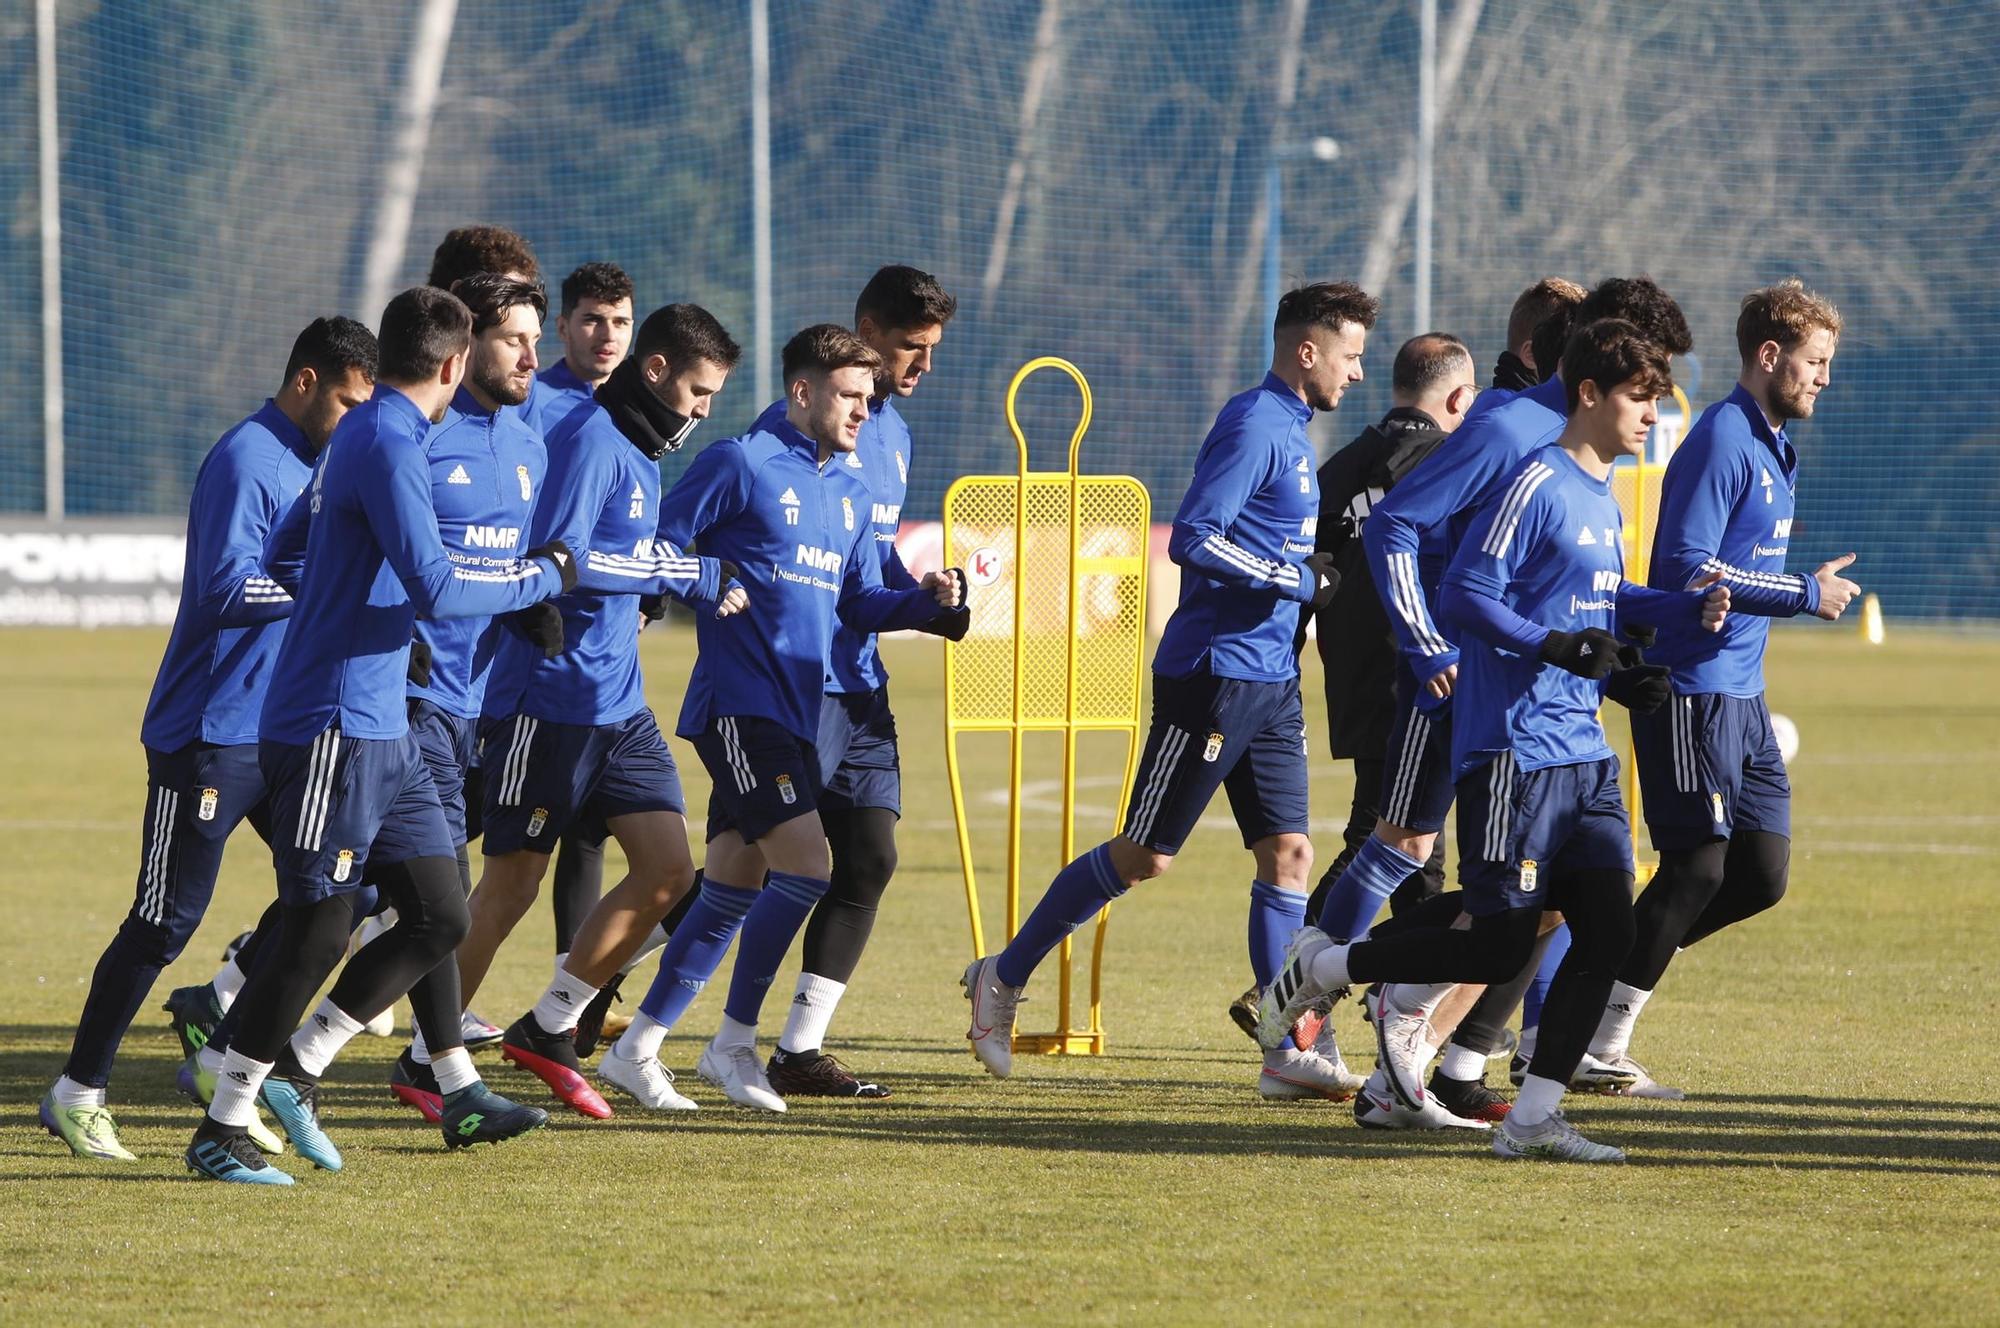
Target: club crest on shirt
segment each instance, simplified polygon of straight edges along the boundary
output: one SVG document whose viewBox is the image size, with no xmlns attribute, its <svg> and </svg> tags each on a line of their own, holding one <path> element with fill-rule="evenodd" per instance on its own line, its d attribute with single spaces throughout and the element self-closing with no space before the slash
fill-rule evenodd
<svg viewBox="0 0 2000 1328">
<path fill-rule="evenodd" d="M 1524 859 L 1519 863 L 1519 889 L 1524 893 L 1533 893 L 1538 887 L 1538 864 L 1536 860 Z"/>
<path fill-rule="evenodd" d="M 797 794 L 789 774 L 779 773 L 775 779 L 776 787 L 782 802 L 787 805 L 793 805 L 797 799 Z"/>
<path fill-rule="evenodd" d="M 528 501 L 532 499 L 531 479 L 529 469 L 524 465 L 517 465 L 516 472 L 519 483 L 520 494 L 523 501 Z"/>
<path fill-rule="evenodd" d="M 854 530 L 855 522 L 854 508 L 850 498 L 843 496 L 841 500 L 843 516 L 846 530 L 850 532 Z"/>
<path fill-rule="evenodd" d="M 900 482 L 907 485 L 908 474 L 906 461 L 901 451 L 894 452 Z"/>
<path fill-rule="evenodd" d="M 1209 733 L 1203 753 L 1204 762 L 1213 763 L 1219 759 L 1225 740 L 1225 735 L 1217 731 Z"/>
<path fill-rule="evenodd" d="M 331 878 L 334 883 L 343 883 L 347 881 L 352 873 L 355 857 L 354 850 L 342 849 L 338 853 Z"/>
<path fill-rule="evenodd" d="M 535 807 L 528 821 L 526 831 L 527 836 L 531 838 L 539 836 L 546 827 L 549 813 L 546 807 Z"/>
<path fill-rule="evenodd" d="M 197 814 L 199 819 L 204 822 L 213 821 L 217 813 L 219 798 L 219 790 L 211 787 L 202 789 Z"/>
</svg>

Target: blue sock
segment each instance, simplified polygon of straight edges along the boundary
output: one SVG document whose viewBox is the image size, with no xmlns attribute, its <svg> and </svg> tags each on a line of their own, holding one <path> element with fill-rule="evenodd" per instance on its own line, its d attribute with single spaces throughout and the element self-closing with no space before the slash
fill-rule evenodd
<svg viewBox="0 0 2000 1328">
<path fill-rule="evenodd" d="M 755 1027 L 763 1000 L 791 944 L 811 912 L 830 887 L 829 880 L 772 871 L 744 923 L 724 1012 L 733 1020 Z"/>
<path fill-rule="evenodd" d="M 1383 904 L 1397 888 L 1424 864 L 1372 834 L 1328 893 L 1317 926 L 1335 940 L 1350 941 L 1362 938 L 1372 925 Z"/>
<path fill-rule="evenodd" d="M 1270 984 L 1282 966 L 1291 935 L 1304 924 L 1307 895 L 1284 889 L 1259 879 L 1251 886 L 1248 922 L 1248 944 L 1250 960 L 1256 983 L 1260 990 Z"/>
<path fill-rule="evenodd" d="M 1571 943 L 1570 931 L 1566 922 L 1550 934 L 1544 956 L 1535 976 L 1524 994 L 1522 1009 L 1522 1029 L 1538 1028 L 1543 1004 L 1554 976 Z"/>
<path fill-rule="evenodd" d="M 1022 925 L 1014 940 L 997 956 L 995 971 L 1002 982 L 1015 987 L 1022 987 L 1043 958 L 1073 931 L 1126 891 L 1112 865 L 1108 845 L 1102 843 L 1063 868 Z"/>
<path fill-rule="evenodd" d="M 640 1007 L 645 1014 L 671 1028 L 708 983 L 760 892 L 704 879 L 698 898 L 663 949 L 659 970 Z"/>
</svg>

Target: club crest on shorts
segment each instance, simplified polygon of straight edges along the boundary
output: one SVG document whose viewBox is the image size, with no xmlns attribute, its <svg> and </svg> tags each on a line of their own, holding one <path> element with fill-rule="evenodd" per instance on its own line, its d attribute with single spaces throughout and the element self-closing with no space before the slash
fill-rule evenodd
<svg viewBox="0 0 2000 1328">
<path fill-rule="evenodd" d="M 1213 763 L 1219 759 L 1225 739 L 1225 735 L 1217 730 L 1209 734 L 1207 738 L 1203 753 L 1204 762 Z"/>
<path fill-rule="evenodd" d="M 1537 889 L 1538 881 L 1538 864 L 1536 860 L 1524 859 L 1519 863 L 1519 889 L 1524 893 L 1532 893 Z"/>
<path fill-rule="evenodd" d="M 343 849 L 338 852 L 331 879 L 336 883 L 343 883 L 348 880 L 352 872 L 355 858 L 354 850 Z"/>
<path fill-rule="evenodd" d="M 516 469 L 522 501 L 529 501 L 532 497 L 532 489 L 529 469 L 524 465 L 518 465 Z"/>
<path fill-rule="evenodd" d="M 776 787 L 782 802 L 787 805 L 793 805 L 797 799 L 797 794 L 789 774 L 780 773 L 775 778 Z"/>
<path fill-rule="evenodd" d="M 1718 824 L 1723 823 L 1726 819 L 1723 797 L 1720 793 L 1711 793 L 1711 807 L 1713 820 Z"/>
<path fill-rule="evenodd" d="M 217 813 L 219 800 L 219 790 L 211 787 L 202 789 L 197 814 L 199 819 L 205 822 L 214 820 Z"/>
<path fill-rule="evenodd" d="M 544 807 L 536 807 L 533 811 L 527 824 L 526 831 L 528 837 L 532 838 L 540 835 L 547 825 L 548 817 L 548 809 Z"/>
</svg>

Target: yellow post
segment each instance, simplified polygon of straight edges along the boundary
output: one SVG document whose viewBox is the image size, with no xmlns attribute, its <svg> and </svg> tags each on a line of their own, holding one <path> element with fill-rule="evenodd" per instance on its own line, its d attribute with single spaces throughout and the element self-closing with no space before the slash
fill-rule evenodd
<svg viewBox="0 0 2000 1328">
<path fill-rule="evenodd" d="M 1883 645 L 1885 638 L 1884 623 L 1879 598 L 1875 593 L 1865 593 L 1862 598 L 1860 621 L 1863 640 L 1872 645 Z"/>
<path fill-rule="evenodd" d="M 1008 736 L 1009 780 L 1006 825 L 1006 936 L 1010 940 L 1019 926 L 1023 815 L 1021 792 L 1025 736 L 1037 732 L 1058 734 L 1063 745 L 1058 858 L 1050 874 L 1074 856 L 1078 738 L 1084 732 L 1123 733 L 1127 746 L 1119 819 L 1140 751 L 1140 721 L 1150 503 L 1143 485 L 1131 477 L 1082 475 L 1080 447 L 1091 418 L 1091 393 L 1082 372 L 1065 360 L 1044 356 L 1023 366 L 1006 389 L 1005 409 L 1020 461 L 1015 476 L 964 476 L 951 486 L 944 501 L 945 561 L 965 567 L 971 587 L 971 625 L 963 641 L 945 643 L 947 764 L 975 955 L 986 951 L 959 739 L 977 731 Z M 1075 382 L 1082 397 L 1064 472 L 1033 472 L 1015 406 L 1023 381 L 1041 369 L 1057 369 Z M 1093 943 L 1088 1019 L 1079 1025 L 1074 1009 L 1069 940 L 1059 954 L 1058 1026 L 1053 1033 L 1015 1035 L 1018 1050 L 1094 1054 L 1102 1053 L 1101 970 L 1109 909 L 1099 914 Z"/>
</svg>

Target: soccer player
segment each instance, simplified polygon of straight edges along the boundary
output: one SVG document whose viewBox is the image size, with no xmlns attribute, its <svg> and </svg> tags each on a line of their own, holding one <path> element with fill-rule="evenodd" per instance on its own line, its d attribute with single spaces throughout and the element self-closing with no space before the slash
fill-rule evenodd
<svg viewBox="0 0 2000 1328">
<path fill-rule="evenodd" d="M 739 928 L 742 936 L 720 1030 L 699 1058 L 698 1074 L 739 1105 L 783 1112 L 756 1054 L 755 1035 L 762 1002 L 794 937 L 831 884 L 828 836 L 819 814 L 822 764 L 814 751 L 836 622 L 861 633 L 925 626 L 963 600 L 957 572 L 931 573 L 904 589 L 883 587 L 868 485 L 844 460 L 854 452 L 883 368 L 882 357 L 848 329 L 824 323 L 798 332 L 782 351 L 785 400 L 741 437 L 719 441 L 702 452 L 661 503 L 660 539 L 678 545 L 691 541 L 734 564 L 760 590 L 740 616 L 697 620 L 698 652 L 676 731 L 692 742 L 713 780 L 702 890 L 665 947 L 657 976 L 631 1025 L 601 1061 L 600 1075 L 650 1108 L 685 1109 L 658 1057 L 665 1035 L 709 980 Z"/>
<path fill-rule="evenodd" d="M 456 282 L 455 292 L 473 313 L 471 365 L 451 407 L 425 440 L 432 494 L 444 548 L 454 563 L 474 569 L 505 565 L 525 548 L 535 505 L 546 493 L 547 454 L 539 436 L 514 410 L 526 400 L 535 377 L 537 343 L 547 300 L 540 286 L 481 271 Z M 562 618 L 552 602 L 544 601 L 499 621 L 473 616 L 417 622 L 414 650 L 425 662 L 410 675 L 409 722 L 431 772 L 456 851 L 462 892 L 472 890 L 467 844 L 478 825 L 467 798 L 479 796 L 470 765 L 491 662 L 504 631 L 520 635 L 548 653 L 561 649 Z M 464 1045 L 455 957 L 448 957 L 410 991 L 418 1033 L 390 1073 L 391 1092 L 439 1124 L 445 1098 L 475 1078 L 469 1063 L 449 1053 Z M 323 1069 L 346 1027 L 323 1007 L 321 1028 L 295 1049 L 308 1070 Z M 441 1057 L 447 1069 L 442 1079 L 432 1067 Z"/>
<path fill-rule="evenodd" d="M 1400 647 L 1395 716 L 1386 750 L 1380 821 L 1326 896 L 1316 926 L 1343 941 L 1362 936 L 1383 902 L 1430 858 L 1453 799 L 1450 704 L 1459 653 L 1430 611 L 1440 576 L 1478 511 L 1496 501 L 1527 456 L 1561 432 L 1568 406 L 1567 390 L 1559 374 L 1471 418 L 1375 505 L 1362 535 L 1368 562 Z M 1577 306 L 1572 317 L 1581 323 L 1614 316 L 1631 322 L 1670 354 L 1683 354 L 1693 346 L 1684 316 L 1671 298 L 1647 277 L 1607 279 Z M 1469 1113 L 1491 1113 L 1494 1104 L 1480 1082 L 1464 1080 L 1440 1088 Z M 1478 1053 L 1481 1077 L 1487 1048 L 1467 1048 Z M 1408 1105 L 1414 1110 L 1426 1105 L 1420 1093 Z M 1492 1028 L 1510 1012 L 1480 1024 Z"/>
<path fill-rule="evenodd" d="M 1376 823 L 1389 716 L 1393 712 L 1396 648 L 1358 539 L 1372 505 L 1457 428 L 1479 393 L 1473 356 L 1461 340 L 1448 334 L 1430 333 L 1409 339 L 1397 352 L 1392 369 L 1392 410 L 1318 468 L 1319 516 L 1315 548 L 1332 556 L 1341 580 L 1337 592 L 1317 613 L 1302 611 L 1294 649 L 1302 649 L 1307 623 L 1316 619 L 1318 650 L 1323 665 L 1329 744 L 1333 758 L 1354 760 L 1355 785 L 1344 850 L 1324 874 L 1307 905 L 1306 916 L 1317 917 L 1327 893 Z M 1324 1009 L 1293 1033 L 1331 1062 L 1343 1063 Z M 1397 899 L 1436 893 L 1443 889 L 1443 853 L 1440 845 L 1424 868 L 1399 887 Z M 1253 987 L 1231 1006 L 1231 1016 L 1254 1038 L 1260 990 Z"/>
<path fill-rule="evenodd" d="M 1280 968 L 1287 939 L 1303 922 L 1311 865 L 1306 737 L 1293 639 L 1301 603 L 1323 608 L 1336 590 L 1332 554 L 1314 551 L 1319 501 L 1314 449 L 1305 429 L 1315 410 L 1335 410 L 1348 386 L 1361 380 L 1366 333 L 1377 317 L 1378 301 L 1350 283 L 1317 283 L 1289 291 L 1275 311 L 1273 364 L 1259 385 L 1227 402 L 1197 453 L 1193 477 L 1174 520 L 1168 552 L 1182 570 L 1180 600 L 1155 652 L 1152 720 L 1121 833 L 1077 858 L 1058 875 L 1003 951 L 974 960 L 961 979 L 972 1010 L 968 1035 L 974 1055 L 996 1078 L 1008 1076 L 1017 1002 L 1036 965 L 1072 931 L 1130 888 L 1167 871 L 1218 788 L 1224 788 L 1256 871 L 1250 893 L 1248 940 L 1254 981 L 1266 987 Z M 1358 1081 L 1310 1048 L 1275 1043 L 1266 1051 L 1258 1088 L 1268 1098 L 1347 1098 Z"/>
<path fill-rule="evenodd" d="M 40 1121 L 79 1157 L 129 1161 L 106 1103 L 109 1077 L 119 1044 L 159 973 L 179 955 L 207 910 L 228 838 L 245 819 L 268 840 L 269 809 L 256 749 L 260 705 L 294 602 L 261 568 L 265 535 L 308 482 L 314 460 L 345 412 L 367 400 L 377 368 L 374 334 L 350 318 L 319 318 L 295 339 L 279 390 L 258 411 L 226 432 L 202 462 L 191 491 L 180 606 L 141 726 L 149 788 L 135 903 L 96 965 L 68 1061 L 40 1105 Z M 222 1011 L 204 1011 L 211 1024 Z M 234 1000 L 235 986 L 219 999 Z"/>
<path fill-rule="evenodd" d="M 887 675 L 873 634 L 840 625 L 834 631 L 816 741 L 824 788 L 817 807 L 831 852 L 831 885 L 804 929 L 802 968 L 786 1023 L 766 1070 L 771 1087 L 781 1096 L 888 1097 L 887 1088 L 854 1075 L 822 1050 L 825 1033 L 860 959 L 897 860 L 895 829 L 902 805 L 896 725 L 889 701 Z M 932 275 L 906 265 L 890 265 L 873 274 L 856 301 L 856 334 L 883 359 L 866 419 L 847 463 L 869 492 L 868 520 L 884 586 L 899 591 L 917 584 L 897 555 L 895 541 L 914 453 L 910 432 L 894 403 L 917 390 L 957 304 Z"/>
<path fill-rule="evenodd" d="M 222 1181 L 284 1185 L 292 1177 L 265 1164 L 246 1134 L 259 1097 L 278 1116 L 303 1154 L 330 1170 L 341 1163 L 317 1126 L 316 1090 L 309 1076 L 272 1074 L 312 995 L 338 962 L 352 927 L 352 894 L 371 878 L 399 911 L 399 923 L 349 962 L 327 999 L 359 1027 L 447 957 L 464 932 L 466 915 L 451 838 L 433 781 L 406 719 L 405 688 L 414 620 L 511 612 L 560 592 L 576 576 L 572 551 L 554 543 L 493 568 L 475 569 L 452 563 L 440 541 L 423 446 L 429 425 L 441 419 L 464 375 L 471 339 L 471 312 L 452 295 L 423 286 L 395 296 L 383 313 L 376 393 L 341 421 L 308 489 L 310 528 L 293 623 L 273 664 L 260 721 L 259 762 L 270 791 L 274 856 L 284 917 L 272 956 L 252 974 L 238 1000 L 240 1020 L 208 1110 L 186 1154 L 189 1168 Z M 448 1146 L 506 1138 L 545 1122 L 543 1113 L 506 1102 L 476 1082 L 446 1103 L 445 1135 Z"/>
<path fill-rule="evenodd" d="M 634 286 L 628 274 L 610 262 L 588 262 L 573 270 L 560 284 L 561 306 L 555 329 L 565 353 L 537 375 L 535 426 L 546 436 L 568 413 L 587 400 L 626 356 L 634 330 Z"/>
<path fill-rule="evenodd" d="M 1639 711 L 1665 702 L 1665 669 L 1644 665 L 1612 632 L 1679 622 L 1714 631 L 1726 617 L 1730 594 L 1717 585 L 1663 593 L 1623 581 L 1622 513 L 1610 490 L 1610 473 L 1619 457 L 1638 454 L 1657 418 L 1655 401 L 1671 387 L 1668 353 L 1623 319 L 1592 322 L 1573 336 L 1561 360 L 1568 419 L 1556 440 L 1530 454 L 1496 500 L 1476 513 L 1442 580 L 1440 608 L 1462 640 L 1451 760 L 1458 787 L 1459 837 L 1466 928 L 1423 927 L 1347 945 L 1314 928 L 1302 929 L 1264 1002 L 1260 1032 L 1270 1041 L 1283 1034 L 1286 1003 L 1354 981 L 1428 984 L 1430 1004 L 1455 982 L 1500 982 L 1520 971 L 1533 951 L 1545 908 L 1562 909 L 1574 942 L 1550 994 L 1535 1059 L 1512 1110 L 1496 1128 L 1493 1147 L 1500 1156 L 1605 1162 L 1623 1160 L 1620 1150 L 1589 1142 L 1566 1123 L 1558 1107 L 1632 937 L 1633 858 L 1616 765 L 1596 713 L 1606 695 Z M 1377 1011 L 1378 1044 L 1388 1081 L 1410 1108 L 1423 1104 L 1421 1019 L 1390 1020 L 1386 995 Z"/>
<path fill-rule="evenodd" d="M 1637 939 L 1612 991 L 1591 1050 L 1591 1060 L 1630 1080 L 1627 1094 L 1679 1098 L 1683 1092 L 1657 1083 L 1628 1054 L 1633 1025 L 1677 951 L 1775 905 L 1786 890 L 1790 844 L 1790 788 L 1765 705 L 1762 666 L 1770 618 L 1805 614 L 1836 621 L 1860 589 L 1842 575 L 1856 555 L 1844 553 L 1803 576 L 1784 571 L 1792 530 L 1798 459 L 1785 427 L 1811 417 L 1827 384 L 1843 321 L 1834 306 L 1793 279 L 1754 291 L 1743 299 L 1736 331 L 1742 373 L 1731 395 L 1706 409 L 1670 461 L 1662 487 L 1649 583 L 1671 589 L 1717 573 L 1731 592 L 1734 611 L 1721 636 L 1664 628 L 1649 656 L 1672 669 L 1673 701 L 1659 713 L 1634 719 L 1633 734 L 1645 815 L 1661 864 L 1636 908 Z"/>
<path fill-rule="evenodd" d="M 547 507 L 537 506 L 533 539 L 561 537 L 565 521 L 590 548 L 575 589 L 558 600 L 566 649 L 552 659 L 526 640 L 505 639 L 488 685 L 481 740 L 484 787 L 484 872 L 471 904 L 471 929 L 458 955 L 466 999 L 478 990 L 500 945 L 534 900 L 556 844 L 579 821 L 603 824 L 628 858 L 628 875 L 592 909 L 540 1000 L 505 1030 L 502 1055 L 545 1080 L 559 1099 L 584 1115 L 607 1118 L 611 1108 L 582 1075 L 572 1039 L 577 1015 L 694 880 L 678 771 L 644 695 L 638 648 L 638 596 L 671 593 L 718 615 L 734 614 L 746 601 L 733 569 L 712 556 L 692 557 L 657 537 L 661 458 L 707 416 L 741 351 L 713 315 L 693 304 L 672 304 L 652 312 L 637 331 L 635 351 L 598 389 L 591 405 L 572 411 L 548 437 Z"/>
</svg>

